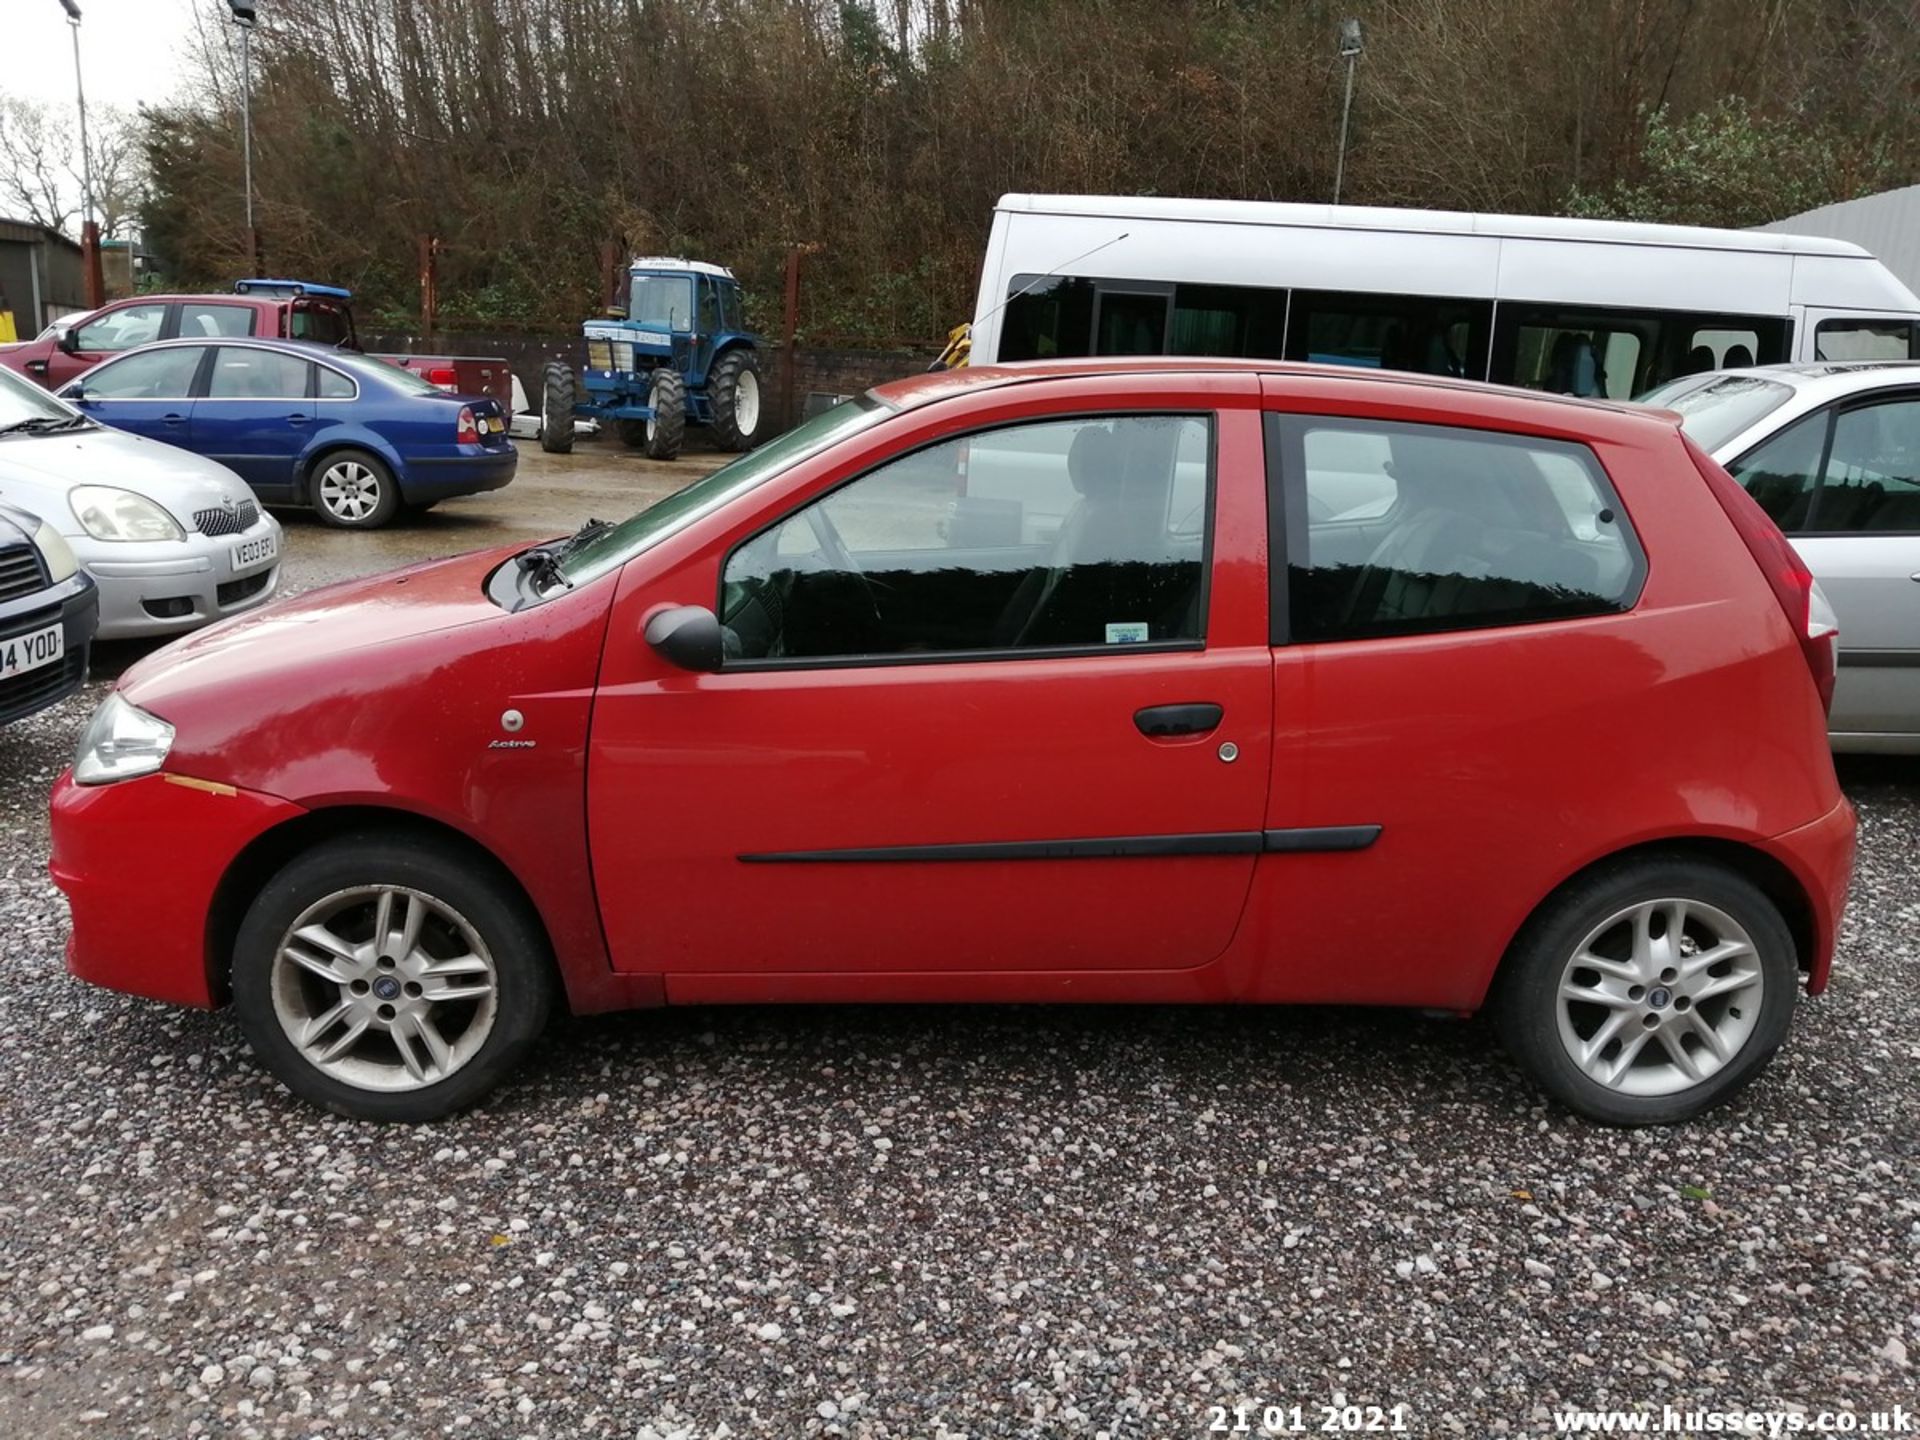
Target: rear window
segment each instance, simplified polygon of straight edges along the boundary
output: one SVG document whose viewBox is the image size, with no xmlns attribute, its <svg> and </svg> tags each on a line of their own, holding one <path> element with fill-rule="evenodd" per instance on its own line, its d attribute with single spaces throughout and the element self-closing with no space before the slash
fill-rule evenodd
<svg viewBox="0 0 1920 1440">
<path fill-rule="evenodd" d="M 292 303 L 288 316 L 288 338 L 309 340 L 328 345 L 352 344 L 354 339 L 350 315 L 339 307 L 309 300 L 297 300 Z"/>
<path fill-rule="evenodd" d="M 1648 393 L 1642 403 L 1674 411 L 1681 416 L 1684 430 L 1702 449 L 1712 453 L 1785 403 L 1794 393 L 1789 385 L 1752 376 L 1731 375 L 1689 386 L 1682 380 Z"/>
</svg>

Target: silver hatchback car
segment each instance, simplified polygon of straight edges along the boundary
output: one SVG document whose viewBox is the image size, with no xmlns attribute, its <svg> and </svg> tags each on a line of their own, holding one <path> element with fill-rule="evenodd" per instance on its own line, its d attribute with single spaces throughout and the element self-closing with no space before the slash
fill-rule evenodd
<svg viewBox="0 0 1920 1440">
<path fill-rule="evenodd" d="M 0 500 L 31 510 L 57 531 L 99 588 L 99 639 L 162 637 L 183 633 L 268 602 L 277 587 L 282 546 L 280 523 L 262 510 L 250 488 L 227 467 L 184 450 L 103 426 L 11 371 L 0 370 Z"/>
<path fill-rule="evenodd" d="M 1840 640 L 1838 681 L 1830 721 L 1832 745 L 1839 751 L 1920 753 L 1920 360 L 1822 363 L 1746 368 L 1682 377 L 1641 397 L 1642 403 L 1677 411 L 1689 436 L 1734 476 L 1785 532 L 1825 593 L 1838 617 Z"/>
</svg>

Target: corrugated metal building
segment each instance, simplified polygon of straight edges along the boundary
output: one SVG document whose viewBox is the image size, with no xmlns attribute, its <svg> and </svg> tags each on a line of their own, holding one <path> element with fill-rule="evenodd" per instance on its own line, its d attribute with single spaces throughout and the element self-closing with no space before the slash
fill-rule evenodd
<svg viewBox="0 0 1920 1440">
<path fill-rule="evenodd" d="M 1914 185 L 1819 208 L 1756 228 L 1765 230 L 1838 239 L 1858 244 L 1873 254 L 1910 289 L 1920 292 L 1920 185 Z"/>
<path fill-rule="evenodd" d="M 56 317 L 85 308 L 85 288 L 81 246 L 70 239 L 37 224 L 0 218 L 0 295 L 13 312 L 20 338 L 31 338 Z"/>
</svg>

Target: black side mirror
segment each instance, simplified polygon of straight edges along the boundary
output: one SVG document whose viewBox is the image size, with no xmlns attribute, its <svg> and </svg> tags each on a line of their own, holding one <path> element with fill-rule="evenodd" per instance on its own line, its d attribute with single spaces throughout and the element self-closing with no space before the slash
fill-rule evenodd
<svg viewBox="0 0 1920 1440">
<path fill-rule="evenodd" d="M 648 644 L 672 665 L 688 671 L 708 673 L 721 669 L 724 651 L 722 628 L 715 613 L 703 606 L 683 605 L 658 612 L 646 623 L 644 636 Z"/>
<path fill-rule="evenodd" d="M 56 344 L 59 349 L 68 354 L 78 353 L 79 347 L 76 332 L 72 329 L 62 329 L 56 333 Z"/>
</svg>

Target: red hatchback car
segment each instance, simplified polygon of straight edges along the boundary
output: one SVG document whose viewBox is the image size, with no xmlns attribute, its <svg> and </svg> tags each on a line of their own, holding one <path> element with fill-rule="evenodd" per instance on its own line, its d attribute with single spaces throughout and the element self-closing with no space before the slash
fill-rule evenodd
<svg viewBox="0 0 1920 1440">
<path fill-rule="evenodd" d="M 87 981 L 185 1005 L 232 1005 L 256 1053 L 297 1094 L 357 1117 L 423 1120 L 478 1099 L 520 1059 L 552 1010 L 764 1001 L 1310 1002 L 1492 1010 L 1515 1056 L 1545 1089 L 1582 1114 L 1624 1124 L 1690 1117 L 1751 1079 L 1785 1037 L 1797 992 L 1825 986 L 1855 834 L 1825 743 L 1835 638 L 1823 598 L 1778 532 L 1667 415 L 1405 375 L 1160 358 L 991 368 L 897 382 L 821 416 L 630 519 L 529 550 L 487 552 L 320 590 L 203 631 L 137 665 L 100 709 L 54 794 L 54 875 L 73 906 L 70 968 Z"/>
</svg>

